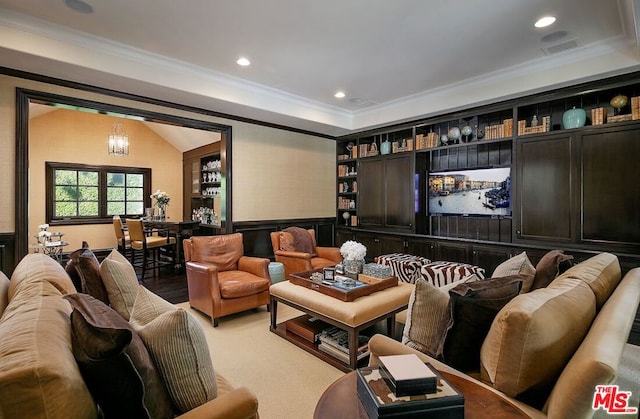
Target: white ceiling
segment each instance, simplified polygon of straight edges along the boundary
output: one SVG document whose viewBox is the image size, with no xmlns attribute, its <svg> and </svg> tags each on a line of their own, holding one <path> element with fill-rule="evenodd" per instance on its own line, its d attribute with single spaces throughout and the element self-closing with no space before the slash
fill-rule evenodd
<svg viewBox="0 0 640 419">
<path fill-rule="evenodd" d="M 173 0 L 83 0 L 93 7 L 93 13 L 81 14 L 66 6 L 64 0 L 0 0 L 0 66 L 41 74 L 330 135 L 339 135 L 506 99 L 546 89 L 640 70 L 639 25 L 640 0 L 446 0 L 193 0 L 180 2 Z M 556 24 L 544 29 L 533 28 L 534 20 L 548 13 L 557 17 Z M 234 61 L 242 55 L 253 61 L 250 67 L 239 67 Z M 338 100 L 332 95 L 340 89 L 348 96 Z"/>
</svg>

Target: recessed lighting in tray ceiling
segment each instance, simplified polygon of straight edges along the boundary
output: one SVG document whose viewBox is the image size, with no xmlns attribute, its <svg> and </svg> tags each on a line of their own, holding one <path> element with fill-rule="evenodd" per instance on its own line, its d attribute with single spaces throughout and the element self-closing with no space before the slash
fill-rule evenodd
<svg viewBox="0 0 640 419">
<path fill-rule="evenodd" d="M 238 65 L 243 66 L 249 66 L 251 63 L 249 59 L 245 57 L 240 57 L 236 62 Z"/>
<path fill-rule="evenodd" d="M 539 20 L 535 22 L 534 26 L 538 28 L 543 28 L 549 26 L 555 22 L 556 18 L 552 16 L 546 16 L 539 19 Z"/>
<path fill-rule="evenodd" d="M 65 0 L 65 4 L 70 8 L 75 11 L 80 13 L 87 14 L 93 13 L 93 7 L 89 4 L 81 0 Z"/>
<path fill-rule="evenodd" d="M 343 91 L 339 91 L 334 94 L 334 97 L 339 98 L 344 98 L 346 95 Z"/>
</svg>

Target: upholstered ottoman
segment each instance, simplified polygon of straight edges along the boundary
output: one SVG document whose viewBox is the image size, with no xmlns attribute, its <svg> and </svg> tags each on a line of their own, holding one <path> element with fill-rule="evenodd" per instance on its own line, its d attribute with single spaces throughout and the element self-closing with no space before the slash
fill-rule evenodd
<svg viewBox="0 0 640 419">
<path fill-rule="evenodd" d="M 394 275 L 402 282 L 415 283 L 417 279 L 421 277 L 421 267 L 431 262 L 429 259 L 420 256 L 398 253 L 392 253 L 375 257 L 375 262 L 379 264 L 390 266 Z"/>
<path fill-rule="evenodd" d="M 423 265 L 421 268 L 421 277 L 427 280 L 437 287 L 443 286 L 464 278 L 473 274 L 477 275 L 479 279 L 484 279 L 485 270 L 477 266 L 458 262 L 436 261 Z"/>
</svg>

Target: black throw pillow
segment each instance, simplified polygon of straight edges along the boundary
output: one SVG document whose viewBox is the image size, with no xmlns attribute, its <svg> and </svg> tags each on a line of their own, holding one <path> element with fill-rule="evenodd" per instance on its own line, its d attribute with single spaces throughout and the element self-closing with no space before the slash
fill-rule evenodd
<svg viewBox="0 0 640 419">
<path fill-rule="evenodd" d="M 445 363 L 463 372 L 480 371 L 480 351 L 485 338 L 497 313 L 513 298 L 518 295 L 525 279 L 531 279 L 533 275 L 525 274 L 518 274 L 509 276 L 462 283 L 449 291 L 450 297 L 449 308 L 451 312 L 451 317 L 443 348 L 443 358 Z"/>
</svg>

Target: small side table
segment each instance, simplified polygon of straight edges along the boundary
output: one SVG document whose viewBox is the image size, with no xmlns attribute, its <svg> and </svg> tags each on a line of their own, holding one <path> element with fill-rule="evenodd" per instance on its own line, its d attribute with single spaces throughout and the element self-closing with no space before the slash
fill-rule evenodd
<svg viewBox="0 0 640 419">
<path fill-rule="evenodd" d="M 58 263 L 62 264 L 62 254 L 64 247 L 69 245 L 69 243 L 65 241 L 54 241 L 52 242 L 41 243 L 30 245 L 30 246 L 34 251 L 36 253 L 43 253 L 55 259 Z"/>
<path fill-rule="evenodd" d="M 285 280 L 285 272 L 283 263 L 279 262 L 270 262 L 268 268 L 271 279 L 272 284 Z"/>
</svg>

